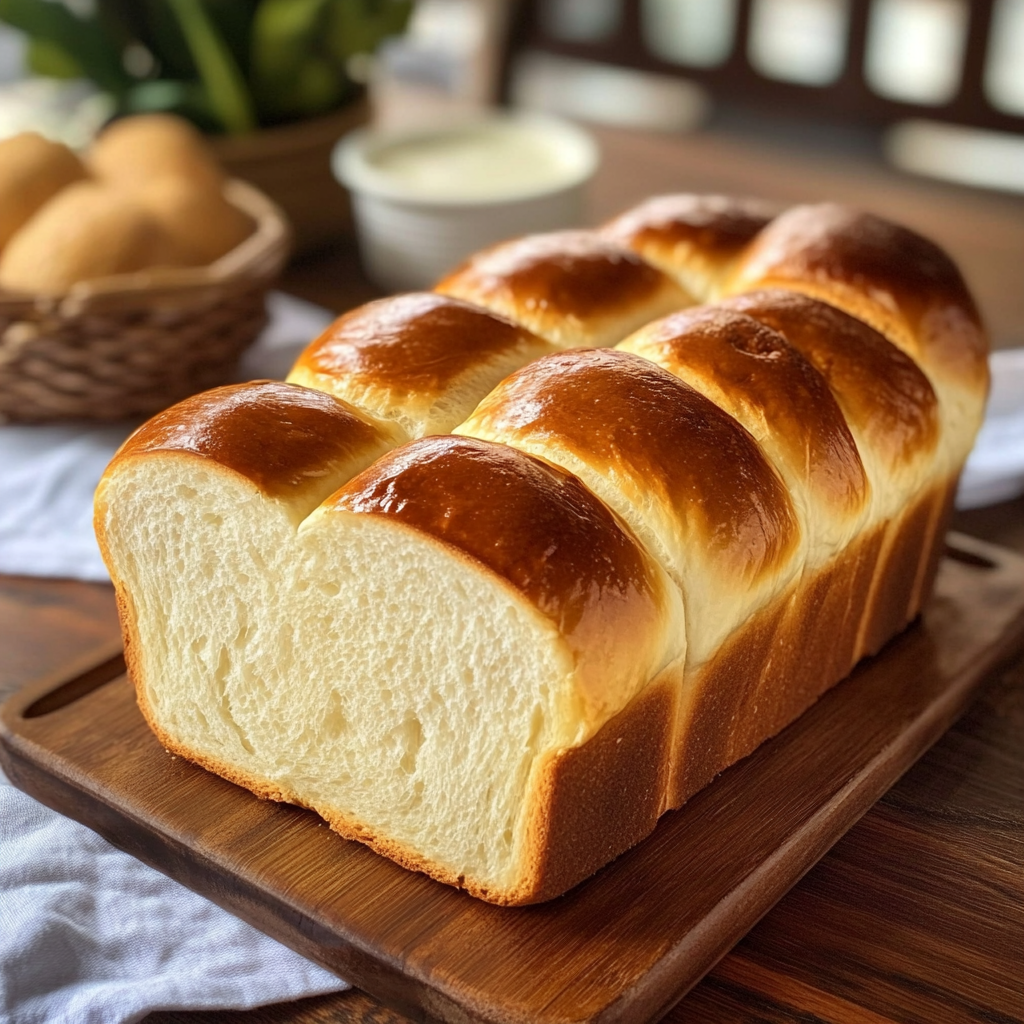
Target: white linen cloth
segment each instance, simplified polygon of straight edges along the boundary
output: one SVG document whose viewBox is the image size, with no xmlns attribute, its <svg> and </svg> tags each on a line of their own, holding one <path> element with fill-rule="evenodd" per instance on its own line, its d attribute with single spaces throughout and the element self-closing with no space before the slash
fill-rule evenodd
<svg viewBox="0 0 1024 1024">
<path fill-rule="evenodd" d="M 156 1010 L 241 1009 L 341 990 L 348 985 L 210 902 L 114 847 L 89 829 L 54 812 L 12 787 L 0 772 L 0 1020 L 6 1024 L 129 1024 Z M 0 572 L 107 579 L 91 530 L 91 495 L 104 467 L 132 426 L 0 426 Z M 283 376 L 299 350 L 333 318 L 326 310 L 276 294 L 270 298 L 271 324 L 244 360 L 240 379 Z"/>
<path fill-rule="evenodd" d="M 219 907 L 111 845 L 87 827 L 57 814 L 11 786 L 0 772 L 0 1020 L 8 1024 L 129 1024 L 156 1010 L 241 1009 L 345 989 L 349 985 Z"/>
<path fill-rule="evenodd" d="M 997 351 L 990 356 L 992 387 L 984 423 L 962 476 L 957 501 L 958 508 L 975 508 L 1011 499 L 1024 492 L 1024 348 Z"/>
</svg>

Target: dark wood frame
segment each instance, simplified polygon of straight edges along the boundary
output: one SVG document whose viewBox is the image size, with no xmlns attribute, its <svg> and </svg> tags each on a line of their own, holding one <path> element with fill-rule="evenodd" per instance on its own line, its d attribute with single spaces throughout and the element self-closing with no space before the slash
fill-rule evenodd
<svg viewBox="0 0 1024 1024">
<path fill-rule="evenodd" d="M 981 128 L 1024 133 L 1024 117 L 995 108 L 985 93 L 984 74 L 995 0 L 970 0 L 960 87 L 954 97 L 945 104 L 918 104 L 891 100 L 874 92 L 865 79 L 864 68 L 870 12 L 874 0 L 851 0 L 845 66 L 839 78 L 829 85 L 811 86 L 780 81 L 763 76 L 750 63 L 747 55 L 753 0 L 737 0 L 736 29 L 731 52 L 724 62 L 714 67 L 686 66 L 661 59 L 649 49 L 642 34 L 642 0 L 621 0 L 622 15 L 618 31 L 606 40 L 590 43 L 569 42 L 548 36 L 538 15 L 541 5 L 552 0 L 521 0 L 516 5 L 508 41 L 506 73 L 513 55 L 527 49 L 684 78 L 707 86 L 714 96 L 748 106 L 765 107 L 825 119 L 841 119 L 879 127 L 907 118 L 923 118 Z"/>
</svg>

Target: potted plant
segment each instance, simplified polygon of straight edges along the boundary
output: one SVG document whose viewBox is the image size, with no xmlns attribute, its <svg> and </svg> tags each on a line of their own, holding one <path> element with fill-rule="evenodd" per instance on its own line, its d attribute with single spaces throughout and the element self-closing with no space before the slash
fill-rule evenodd
<svg viewBox="0 0 1024 1024">
<path fill-rule="evenodd" d="M 88 5 L 39 0 L 0 0 L 0 19 L 28 34 L 27 64 L 35 74 L 61 78 L 87 78 L 112 98 L 117 115 L 167 110 L 187 117 L 214 137 L 214 146 L 230 174 L 248 179 L 276 200 L 292 219 L 300 245 L 309 246 L 339 234 L 349 223 L 348 199 L 330 175 L 329 154 L 336 139 L 367 118 L 360 71 L 381 40 L 404 30 L 413 0 L 98 0 Z"/>
</svg>

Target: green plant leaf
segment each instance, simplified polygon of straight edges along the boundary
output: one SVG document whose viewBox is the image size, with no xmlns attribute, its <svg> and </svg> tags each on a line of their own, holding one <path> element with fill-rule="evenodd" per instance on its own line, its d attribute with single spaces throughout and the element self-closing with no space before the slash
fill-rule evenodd
<svg viewBox="0 0 1024 1024">
<path fill-rule="evenodd" d="M 405 29 L 412 9 L 412 0 L 332 0 L 329 8 L 324 36 L 324 41 L 330 53 L 341 62 L 356 54 L 373 53 L 384 38 L 402 33 Z"/>
<path fill-rule="evenodd" d="M 167 0 L 178 21 L 206 92 L 210 107 L 227 132 L 239 134 L 254 130 L 257 124 L 253 103 L 244 79 L 231 53 L 199 0 Z"/>
<path fill-rule="evenodd" d="M 29 40 L 26 55 L 27 65 L 32 72 L 38 75 L 60 79 L 75 79 L 86 77 L 80 64 L 60 46 L 47 39 L 36 38 Z"/>
<path fill-rule="evenodd" d="M 272 116 L 289 113 L 293 94 L 304 63 L 317 48 L 317 42 L 329 0 L 260 0 L 252 26 L 250 74 L 254 90 L 262 109 Z"/>
<path fill-rule="evenodd" d="M 331 60 L 325 57 L 314 55 L 307 58 L 302 64 L 291 88 L 282 98 L 286 103 L 286 115 L 311 116 L 335 109 L 353 88 L 347 78 Z"/>
<path fill-rule="evenodd" d="M 184 80 L 200 77 L 178 20 L 165 0 L 100 0 L 101 3 L 127 4 L 131 9 L 137 37 L 156 57 L 163 77 Z M 258 0 L 203 0 L 203 6 L 232 55 L 243 77 L 248 75 L 251 27 Z"/>
<path fill-rule="evenodd" d="M 119 95 L 133 83 L 122 66 L 121 50 L 96 18 L 79 18 L 62 4 L 43 0 L 0 0 L 0 20 L 26 33 L 32 40 L 41 40 L 59 47 L 79 65 L 83 73 L 102 89 Z"/>
<path fill-rule="evenodd" d="M 199 73 L 191 54 L 184 34 L 176 17 L 165 0 L 134 0 L 140 19 L 139 39 L 147 46 L 157 59 L 162 77 L 180 80 L 198 79 Z"/>
<path fill-rule="evenodd" d="M 258 5 L 257 0 L 203 0 L 204 6 L 231 52 L 238 66 L 244 75 L 248 75 L 251 52 L 250 43 L 253 23 Z"/>
</svg>

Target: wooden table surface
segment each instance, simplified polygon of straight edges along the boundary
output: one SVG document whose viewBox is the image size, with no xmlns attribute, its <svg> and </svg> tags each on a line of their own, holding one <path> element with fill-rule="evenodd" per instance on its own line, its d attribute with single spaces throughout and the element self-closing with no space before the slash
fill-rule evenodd
<svg viewBox="0 0 1024 1024">
<path fill-rule="evenodd" d="M 761 922 L 666 1019 L 671 1022 L 829 1024 L 1024 1022 L 1024 651 L 991 677 L 974 706 Z M 605 160 L 593 191 L 593 219 L 603 219 L 649 193 L 686 190 L 754 194 L 786 201 L 827 198 L 851 201 L 919 228 L 949 247 L 981 300 L 998 346 L 1024 345 L 1024 202 L 913 181 L 867 163 L 779 151 L 730 138 L 709 136 L 675 139 L 616 131 L 600 131 Z M 111 587 L 84 583 L 0 577 L 0 695 L 105 649 L 118 635 Z M 156 1013 L 146 1024 L 311 1024 L 318 1022 L 402 1023 L 405 1019 L 355 991 L 242 1012 Z M 284 279 L 286 289 L 340 311 L 374 296 L 349 241 L 296 263 Z M 1024 498 L 957 516 L 954 528 L 1024 552 Z"/>
</svg>

